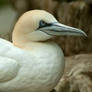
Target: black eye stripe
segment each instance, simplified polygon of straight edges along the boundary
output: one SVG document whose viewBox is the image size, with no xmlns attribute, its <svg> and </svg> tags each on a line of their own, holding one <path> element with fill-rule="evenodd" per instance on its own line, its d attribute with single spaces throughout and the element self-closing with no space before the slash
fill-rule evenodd
<svg viewBox="0 0 92 92">
<path fill-rule="evenodd" d="M 39 28 L 47 27 L 52 25 L 52 23 L 46 23 L 45 21 L 41 20 L 39 23 Z"/>
</svg>

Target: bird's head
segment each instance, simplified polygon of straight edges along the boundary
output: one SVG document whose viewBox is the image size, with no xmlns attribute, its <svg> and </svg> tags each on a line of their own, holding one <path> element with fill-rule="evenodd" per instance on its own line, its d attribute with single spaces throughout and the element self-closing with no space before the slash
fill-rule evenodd
<svg viewBox="0 0 92 92">
<path fill-rule="evenodd" d="M 31 10 L 33 11 L 29 11 L 23 14 L 19 19 L 15 26 L 13 33 L 13 42 L 16 42 L 14 43 L 21 41 L 45 41 L 55 36 L 67 35 L 82 36 L 86 36 L 86 35 L 82 30 L 68 26 L 65 25 L 58 22 L 53 15 L 43 10 Z"/>
</svg>

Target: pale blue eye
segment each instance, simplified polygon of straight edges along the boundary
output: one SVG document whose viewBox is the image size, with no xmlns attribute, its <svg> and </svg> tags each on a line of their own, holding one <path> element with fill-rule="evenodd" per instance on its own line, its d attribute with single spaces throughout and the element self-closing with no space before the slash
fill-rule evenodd
<svg viewBox="0 0 92 92">
<path fill-rule="evenodd" d="M 41 20 L 39 23 L 39 28 L 48 27 L 52 25 L 52 23 L 46 23 L 45 21 Z"/>
<path fill-rule="evenodd" d="M 42 20 L 41 20 L 39 24 L 39 28 L 40 28 L 44 27 L 48 24 Z"/>
</svg>

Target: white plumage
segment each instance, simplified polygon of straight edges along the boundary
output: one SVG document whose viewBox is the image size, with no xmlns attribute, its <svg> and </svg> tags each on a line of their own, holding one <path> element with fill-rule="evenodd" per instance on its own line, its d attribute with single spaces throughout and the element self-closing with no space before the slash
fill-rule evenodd
<svg viewBox="0 0 92 92">
<path fill-rule="evenodd" d="M 0 92 L 48 92 L 50 91 L 56 86 L 60 79 L 63 73 L 64 69 L 64 57 L 61 48 L 55 43 L 47 40 L 53 37 L 53 35 L 60 35 L 64 35 L 64 26 L 65 28 L 65 29 L 69 27 L 67 26 L 54 25 L 55 23 L 57 24 L 58 23 L 54 17 L 50 14 L 44 11 L 40 10 L 34 10 L 26 13 L 20 18 L 15 27 L 13 33 L 13 44 L 5 40 L 1 39 L 0 40 Z M 75 29 L 71 27 L 71 28 L 66 30 L 67 31 L 71 29 L 73 34 L 80 35 L 85 34 L 85 33 L 78 29 Z M 47 23 L 42 22 L 43 24 L 39 23 L 43 20 Z M 58 30 L 53 33 L 51 32 L 54 30 Z M 69 32 L 67 32 L 66 35 L 69 34 L 70 36 Z M 58 32 L 60 33 L 57 34 L 57 32 Z M 60 32 L 60 30 L 63 32 Z M 63 26 L 63 31 L 62 29 Z M 48 32 L 45 31 L 47 30 Z M 43 25 L 44 23 L 44 27 Z"/>
<path fill-rule="evenodd" d="M 35 50 L 31 52 L 32 51 L 26 51 L 21 49 L 14 46 L 9 42 L 2 39 L 0 39 L 0 46 L 1 44 L 0 51 L 0 85 L 0 91 L 3 92 L 42 92 L 47 92 L 53 88 L 58 82 L 63 72 L 64 66 L 64 58 L 60 58 L 64 56 L 63 55 L 60 48 L 54 43 L 50 44 L 52 43 L 47 42 L 46 44 L 42 44 L 42 48 L 40 50 L 39 45 Z"/>
</svg>

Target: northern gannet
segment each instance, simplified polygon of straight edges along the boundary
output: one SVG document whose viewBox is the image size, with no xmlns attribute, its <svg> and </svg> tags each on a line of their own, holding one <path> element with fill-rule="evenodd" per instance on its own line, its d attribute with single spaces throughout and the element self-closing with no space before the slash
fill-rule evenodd
<svg viewBox="0 0 92 92">
<path fill-rule="evenodd" d="M 53 36 L 70 35 L 81 36 L 86 35 L 82 30 L 64 25 L 65 24 L 60 24 L 54 17 L 54 16 L 47 12 L 43 10 L 33 10 L 25 13 L 20 17 L 14 28 L 12 36 L 13 43 L 7 41 L 3 39 L 0 39 L 0 92 L 48 92 L 50 91 L 56 86 L 60 79 L 63 73 L 64 69 L 64 57 L 63 53 L 61 49 L 56 43 L 47 40 L 49 39 L 55 37 Z"/>
</svg>

